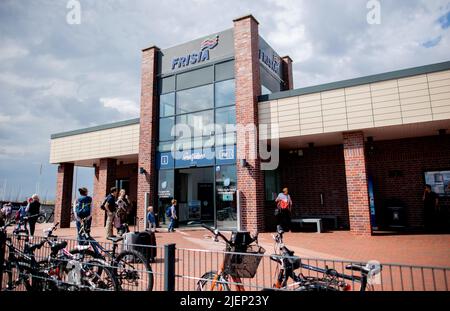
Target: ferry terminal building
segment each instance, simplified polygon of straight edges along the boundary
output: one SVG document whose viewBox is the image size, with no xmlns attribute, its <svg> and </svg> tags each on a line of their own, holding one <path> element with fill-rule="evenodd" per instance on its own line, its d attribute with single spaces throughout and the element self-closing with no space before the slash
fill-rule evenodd
<svg viewBox="0 0 450 311">
<path fill-rule="evenodd" d="M 55 210 L 55 219 L 64 227 L 70 226 L 74 166 L 95 167 L 93 226 L 104 226 L 105 214 L 99 207 L 110 187 L 115 186 L 126 189 L 135 207 L 132 215 L 144 219 L 147 205 L 164 208 L 174 196 L 179 202 L 178 212 L 180 225 L 206 223 L 222 229 L 235 229 L 239 220 L 242 229 L 264 231 L 273 230 L 275 223 L 273 197 L 284 187 L 288 187 L 294 202 L 294 211 L 297 216 L 332 218 L 340 229 L 346 229 L 358 235 L 371 235 L 375 229 L 394 228 L 422 228 L 424 223 L 422 196 L 424 183 L 430 184 L 439 195 L 441 211 L 448 212 L 450 201 L 450 137 L 447 133 L 450 127 L 450 62 L 429 65 L 293 90 L 292 61 L 289 56 L 280 57 L 258 33 L 258 20 L 250 15 L 233 20 L 233 28 L 166 49 L 153 46 L 142 51 L 141 95 L 140 118 L 52 135 L 50 162 L 58 165 Z M 261 171 L 261 159 L 237 159 L 239 148 L 246 148 L 242 137 L 233 132 L 222 135 L 204 129 L 211 123 L 222 125 L 231 124 L 265 124 L 279 129 L 280 162 L 277 170 Z M 172 135 L 171 128 L 177 124 L 187 124 L 196 134 L 188 140 Z M 256 140 L 271 140 L 270 133 L 254 133 Z M 183 156 L 174 158 L 173 147 Z"/>
</svg>

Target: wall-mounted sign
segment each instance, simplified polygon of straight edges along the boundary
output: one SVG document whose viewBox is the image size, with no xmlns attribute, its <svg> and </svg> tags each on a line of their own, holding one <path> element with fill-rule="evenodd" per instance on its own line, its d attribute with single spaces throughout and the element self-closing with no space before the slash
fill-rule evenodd
<svg viewBox="0 0 450 311">
<path fill-rule="evenodd" d="M 280 71 L 281 61 L 279 57 L 275 53 L 265 54 L 268 53 L 262 50 L 259 50 L 259 58 L 262 63 L 263 63 L 272 70 L 275 74 L 280 75 Z"/>
<path fill-rule="evenodd" d="M 175 57 L 172 61 L 172 70 L 178 69 L 192 65 L 193 65 L 207 61 L 210 59 L 210 50 L 214 49 L 219 43 L 219 35 L 214 36 L 216 37 L 206 39 L 201 42 L 199 51 L 193 52 L 185 56 Z"/>
</svg>

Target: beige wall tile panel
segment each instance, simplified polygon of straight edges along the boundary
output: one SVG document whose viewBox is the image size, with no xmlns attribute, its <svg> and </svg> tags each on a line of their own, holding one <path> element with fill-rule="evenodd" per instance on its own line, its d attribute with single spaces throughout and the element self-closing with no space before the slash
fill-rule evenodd
<svg viewBox="0 0 450 311">
<path fill-rule="evenodd" d="M 404 78 L 398 79 L 398 86 L 401 87 L 406 86 L 419 84 L 424 83 L 428 83 L 427 76 L 426 74 L 422 74 L 424 75 L 419 75 L 411 77 Z"/>
<path fill-rule="evenodd" d="M 417 91 L 424 90 L 428 90 L 428 83 L 419 83 L 421 84 L 416 84 L 407 86 L 399 87 L 399 92 L 401 93 L 405 93 Z"/>
<path fill-rule="evenodd" d="M 429 87 L 430 89 L 442 87 L 446 87 L 444 86 L 450 87 L 450 77 L 449 79 L 439 80 L 429 82 Z"/>
<path fill-rule="evenodd" d="M 296 112 L 298 113 L 299 109 L 299 108 L 298 104 L 289 104 L 291 105 L 287 105 L 278 107 L 278 112 L 279 114 L 289 112 L 289 111 Z"/>
<path fill-rule="evenodd" d="M 432 101 L 434 101 L 446 99 L 450 99 L 450 92 L 446 93 L 434 94 L 430 95 Z"/>
<path fill-rule="evenodd" d="M 372 122 L 373 124 L 373 116 L 369 115 L 371 116 L 363 116 L 348 118 L 348 124 L 354 124 L 363 123 Z"/>
<path fill-rule="evenodd" d="M 347 125 L 340 125 L 336 126 L 332 126 L 324 127 L 324 131 L 327 132 L 334 132 L 343 131 L 347 131 L 348 129 Z"/>
<path fill-rule="evenodd" d="M 300 121 L 300 123 L 301 125 L 306 124 L 316 123 L 317 124 L 322 124 L 323 120 L 321 116 L 320 117 L 316 117 L 302 118 Z"/>
<path fill-rule="evenodd" d="M 298 96 L 298 100 L 300 104 L 313 101 L 320 101 L 321 99 L 321 94 L 319 93 L 312 93 L 314 94 L 310 94 Z"/>
<path fill-rule="evenodd" d="M 278 103 L 277 107 L 279 108 L 283 106 L 288 106 L 293 104 L 297 105 L 298 103 L 298 97 L 296 96 L 292 97 L 282 99 L 278 99 Z"/>
<path fill-rule="evenodd" d="M 342 120 L 346 120 L 347 118 L 347 114 L 343 113 L 341 114 L 336 114 L 324 115 L 323 118 L 324 123 L 329 121 Z"/>
<path fill-rule="evenodd" d="M 320 112 L 322 110 L 321 107 L 322 106 L 313 106 L 315 107 L 300 108 L 299 113 L 302 114 L 314 112 Z"/>
<path fill-rule="evenodd" d="M 428 103 L 429 106 L 430 104 L 430 96 L 428 95 L 424 96 L 421 96 L 409 98 L 404 99 L 400 99 L 400 102 L 402 106 L 410 105 L 414 104 L 423 103 Z"/>
<path fill-rule="evenodd" d="M 300 126 L 300 124 L 298 120 L 295 120 L 291 121 L 281 121 L 279 122 L 279 126 L 280 130 L 282 128 L 293 126 Z"/>
<path fill-rule="evenodd" d="M 329 98 L 325 99 L 322 99 L 322 106 L 324 107 L 328 105 L 336 104 L 337 103 L 341 103 L 343 105 L 345 102 L 345 96 L 340 96 L 338 97 Z"/>
<path fill-rule="evenodd" d="M 401 110 L 404 111 L 408 111 L 422 109 L 427 109 L 431 114 L 431 106 L 430 102 L 421 102 L 423 103 L 419 103 L 407 105 L 401 105 Z"/>
<path fill-rule="evenodd" d="M 338 90 L 333 90 L 322 92 L 321 93 L 321 98 L 322 100 L 330 98 L 338 97 L 342 96 L 346 96 L 345 95 L 344 89 L 336 89 Z"/>
<path fill-rule="evenodd" d="M 439 107 L 443 106 L 450 105 L 450 99 L 445 99 L 441 100 L 431 101 L 431 106 L 434 107 Z"/>
<path fill-rule="evenodd" d="M 402 123 L 402 121 L 399 117 L 398 119 L 394 119 L 380 120 L 373 122 L 375 123 L 375 127 L 387 126 L 396 125 L 401 125 Z"/>
<path fill-rule="evenodd" d="M 350 124 L 348 126 L 348 130 L 352 130 L 361 129 L 370 128 L 374 127 L 374 123 L 373 121 L 371 122 L 360 123 Z"/>
<path fill-rule="evenodd" d="M 374 109 L 374 114 L 375 116 L 380 115 L 392 113 L 400 113 L 401 109 L 400 106 L 394 106 L 390 107 L 386 107 Z"/>
<path fill-rule="evenodd" d="M 403 123 L 405 124 L 421 122 L 426 122 L 431 121 L 433 120 L 431 115 L 418 115 L 420 116 L 404 117 L 403 119 Z"/>
<path fill-rule="evenodd" d="M 358 86 L 353 87 L 345 88 L 345 92 L 346 96 L 352 95 L 353 94 L 370 93 L 370 85 L 368 84 L 364 85 Z"/>
<path fill-rule="evenodd" d="M 450 92 L 450 86 L 443 86 L 439 87 L 436 87 L 429 90 L 430 94 L 437 95 L 435 94 L 448 93 Z"/>
<path fill-rule="evenodd" d="M 401 113 L 399 112 L 397 113 L 389 113 L 377 115 L 374 116 L 374 120 L 375 122 L 379 121 L 388 120 L 398 120 L 398 124 L 401 124 Z"/>
<path fill-rule="evenodd" d="M 324 121 L 324 128 L 328 127 L 339 126 L 347 126 L 347 119 L 340 119 L 338 120 Z"/>
<path fill-rule="evenodd" d="M 293 113 L 289 114 L 288 113 L 284 114 L 280 114 L 279 118 L 278 116 L 278 121 L 281 123 L 285 121 L 297 120 L 298 122 L 300 119 L 300 115 L 299 117 L 298 111 L 297 113 Z"/>
<path fill-rule="evenodd" d="M 450 112 L 444 112 L 446 113 L 433 114 L 433 120 L 443 120 L 450 119 Z"/>
<path fill-rule="evenodd" d="M 403 118 L 408 117 L 413 117 L 423 115 L 428 115 L 431 117 L 432 114 L 431 109 L 432 108 L 428 108 L 426 109 L 422 109 L 407 111 L 402 111 L 402 116 Z"/>
<path fill-rule="evenodd" d="M 308 101 L 310 102 L 299 103 L 299 105 L 300 109 L 314 107 L 321 107 L 321 102 L 320 100 L 318 101 Z"/>
<path fill-rule="evenodd" d="M 337 109 L 341 108 L 345 109 L 346 105 L 345 101 L 340 101 L 342 102 L 338 102 L 330 104 L 324 104 L 322 105 L 322 109 L 325 111 L 333 109 Z"/>
<path fill-rule="evenodd" d="M 327 116 L 339 114 L 346 114 L 346 112 L 347 112 L 345 107 L 340 108 L 327 110 L 323 110 L 323 112 L 322 114 L 324 117 Z"/>
<path fill-rule="evenodd" d="M 303 128 L 302 126 L 301 131 L 301 135 L 308 135 L 319 134 L 323 133 L 323 129 L 322 127 L 318 128 Z"/>
<path fill-rule="evenodd" d="M 431 82 L 441 80 L 450 79 L 450 70 L 446 70 L 448 71 L 444 71 L 427 74 L 428 78 L 428 81 Z"/>
<path fill-rule="evenodd" d="M 373 104 L 385 102 L 397 100 L 399 99 L 399 95 L 397 94 L 392 94 L 390 95 L 386 95 L 374 97 L 372 97 L 372 100 Z"/>
<path fill-rule="evenodd" d="M 350 101 L 358 100 L 363 99 L 369 99 L 371 98 L 371 94 L 369 90 L 368 92 L 353 94 L 346 94 L 346 98 L 345 96 L 347 102 Z"/>
<path fill-rule="evenodd" d="M 352 106 L 348 106 L 347 104 L 347 112 L 351 112 L 362 111 L 368 111 L 372 112 L 372 105 L 370 101 L 369 103 Z"/>
<path fill-rule="evenodd" d="M 400 107 L 400 101 L 398 100 L 395 100 L 391 101 L 386 101 L 377 103 L 373 103 L 373 110 L 381 109 L 389 107 Z"/>
<path fill-rule="evenodd" d="M 370 84 L 371 90 L 372 92 L 376 91 L 389 89 L 396 88 L 398 87 L 397 80 L 389 80 L 391 81 L 386 81 L 374 83 Z"/>
<path fill-rule="evenodd" d="M 448 104 L 447 106 L 433 107 L 433 115 L 439 114 L 442 113 L 450 112 L 450 107 Z"/>
<path fill-rule="evenodd" d="M 428 89 L 423 89 L 425 90 L 419 90 L 407 92 L 401 93 L 400 96 L 401 99 L 406 99 L 418 97 L 425 96 L 429 96 L 429 94 L 430 94 Z"/>
</svg>

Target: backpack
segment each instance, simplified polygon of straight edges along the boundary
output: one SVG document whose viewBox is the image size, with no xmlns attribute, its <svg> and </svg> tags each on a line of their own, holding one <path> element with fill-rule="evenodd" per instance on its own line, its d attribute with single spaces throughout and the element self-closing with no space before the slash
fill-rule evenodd
<svg viewBox="0 0 450 311">
<path fill-rule="evenodd" d="M 172 215 L 171 206 L 169 206 L 167 207 L 165 213 L 166 211 L 166 216 L 169 217 L 173 216 Z"/>
<path fill-rule="evenodd" d="M 83 219 L 91 215 L 91 202 L 85 201 L 87 202 L 81 202 L 82 199 L 78 199 L 77 202 L 75 209 L 76 214 L 79 218 Z"/>
<path fill-rule="evenodd" d="M 106 211 L 106 209 L 105 205 L 107 201 L 108 197 L 106 197 L 100 206 L 100 209 L 104 211 Z"/>
</svg>

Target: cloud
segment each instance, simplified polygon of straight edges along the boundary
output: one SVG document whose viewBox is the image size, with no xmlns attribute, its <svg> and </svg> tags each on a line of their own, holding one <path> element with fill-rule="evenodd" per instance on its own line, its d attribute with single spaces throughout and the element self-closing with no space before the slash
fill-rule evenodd
<svg viewBox="0 0 450 311">
<path fill-rule="evenodd" d="M 0 7 L 0 145 L 2 146 L 0 166 L 0 185 L 5 178 L 11 184 L 34 193 L 39 171 L 36 163 L 45 163 L 41 189 L 47 189 L 53 196 L 55 187 L 56 167 L 48 164 L 49 154 L 49 138 L 51 134 L 139 116 L 141 60 L 141 49 L 153 45 L 165 48 L 232 27 L 234 18 L 251 13 L 260 21 L 260 33 L 281 56 L 290 55 L 294 61 L 294 78 L 296 87 L 302 87 L 443 61 L 449 60 L 450 36 L 448 25 L 450 5 L 448 0 L 411 0 L 405 1 L 381 0 L 382 21 L 380 25 L 369 25 L 366 20 L 367 0 L 342 1 L 338 0 L 232 0 L 228 1 L 208 0 L 183 1 L 179 0 L 93 1 L 81 0 L 82 16 L 80 25 L 70 25 L 66 23 L 67 1 L 51 1 L 47 0 L 25 1 L 2 0 Z M 79 183 L 87 183 L 81 178 Z"/>
<path fill-rule="evenodd" d="M 100 98 L 100 102 L 102 103 L 105 108 L 111 108 L 115 110 L 120 114 L 128 116 L 135 116 L 139 115 L 139 105 L 136 103 L 130 100 L 121 98 Z"/>
</svg>

